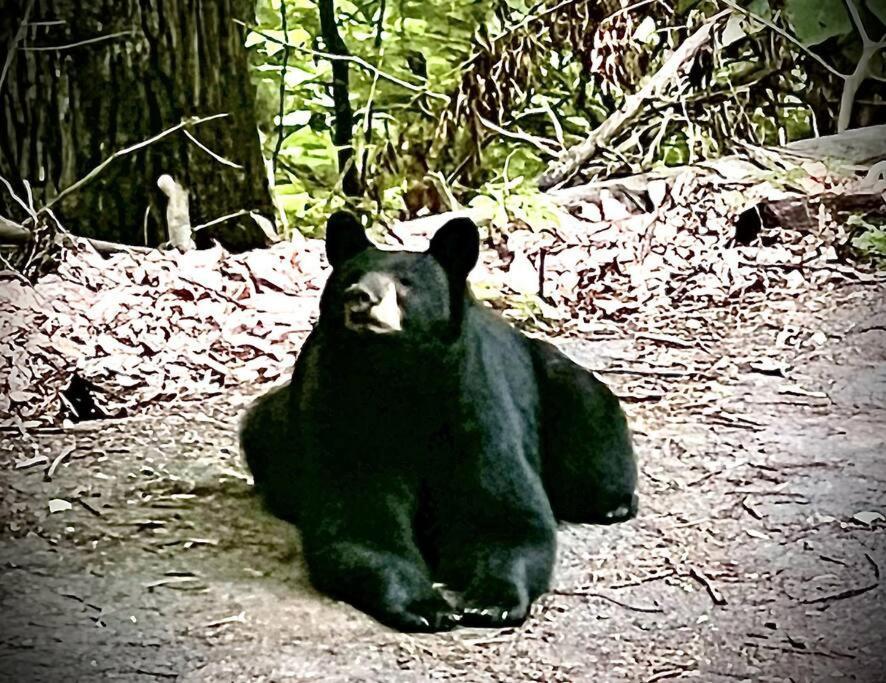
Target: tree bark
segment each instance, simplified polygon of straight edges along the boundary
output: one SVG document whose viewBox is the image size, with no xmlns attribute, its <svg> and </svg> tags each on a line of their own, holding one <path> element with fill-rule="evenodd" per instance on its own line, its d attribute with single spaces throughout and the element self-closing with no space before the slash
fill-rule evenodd
<svg viewBox="0 0 886 683">
<path fill-rule="evenodd" d="M 335 116 L 333 135 L 333 143 L 337 146 L 339 170 L 342 175 L 342 188 L 345 195 L 355 197 L 362 196 L 362 189 L 354 158 L 353 139 L 353 112 L 349 98 L 349 63 L 343 59 L 332 59 L 331 63 L 333 79 L 332 88 Z M 322 38 L 327 52 L 336 55 L 345 56 L 349 54 L 346 46 L 339 33 L 336 20 L 334 0 L 319 0 L 318 5 Z"/>
<path fill-rule="evenodd" d="M 256 129 L 254 99 L 242 29 L 233 23 L 234 18 L 249 20 L 254 7 L 249 0 L 17 0 L 0 22 L 0 54 L 9 56 L 8 72 L 0 87 L 0 173 L 25 197 L 25 179 L 33 191 L 35 207 L 40 208 L 120 149 L 151 137 L 189 117 L 228 112 L 228 116 L 177 132 L 130 155 L 115 159 L 93 180 L 60 199 L 53 209 L 63 224 L 75 234 L 126 243 L 156 245 L 166 239 L 166 201 L 156 182 L 166 172 L 190 192 L 190 214 L 196 225 L 245 208 L 273 219 L 274 213 Z M 266 236 L 247 214 L 200 233 L 204 243 L 213 237 L 234 251 L 265 244 Z M 0 186 L 0 214 L 23 221 L 22 208 Z M 23 18 L 30 4 L 30 16 L 22 32 Z"/>
</svg>

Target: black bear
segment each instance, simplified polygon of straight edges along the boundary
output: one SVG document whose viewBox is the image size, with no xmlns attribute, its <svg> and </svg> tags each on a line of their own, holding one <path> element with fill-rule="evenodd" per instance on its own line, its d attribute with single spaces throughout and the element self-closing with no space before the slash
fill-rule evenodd
<svg viewBox="0 0 886 683">
<path fill-rule="evenodd" d="M 473 298 L 465 280 L 479 257 L 477 225 L 465 218 L 452 219 L 435 234 L 426 253 L 375 249 L 354 217 L 342 212 L 329 217 L 325 247 L 332 271 L 321 297 L 319 319 L 300 352 L 290 385 L 265 394 L 248 412 L 241 427 L 242 446 L 257 489 L 273 513 L 298 525 L 311 580 L 318 589 L 362 609 L 381 622 L 403 631 L 436 631 L 457 625 L 506 626 L 524 621 L 532 601 L 548 589 L 555 553 L 556 520 L 608 523 L 626 520 L 636 514 L 636 466 L 626 421 L 616 397 L 598 379 L 547 343 L 527 338 Z M 449 603 L 434 585 L 439 581 L 463 597 L 456 607 Z"/>
</svg>

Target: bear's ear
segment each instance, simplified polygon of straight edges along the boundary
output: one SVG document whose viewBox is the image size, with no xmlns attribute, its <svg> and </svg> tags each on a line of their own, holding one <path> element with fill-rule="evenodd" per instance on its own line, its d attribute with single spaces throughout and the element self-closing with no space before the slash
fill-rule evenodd
<svg viewBox="0 0 886 683">
<path fill-rule="evenodd" d="M 477 262 L 479 254 L 479 237 L 477 225 L 467 217 L 453 218 L 435 233 L 430 244 L 429 253 L 442 265 L 452 279 L 464 280 Z"/>
<path fill-rule="evenodd" d="M 337 268 L 344 262 L 372 245 L 359 221 L 351 213 L 344 211 L 338 211 L 329 217 L 326 228 L 326 252 L 328 261 L 333 268 Z"/>
</svg>

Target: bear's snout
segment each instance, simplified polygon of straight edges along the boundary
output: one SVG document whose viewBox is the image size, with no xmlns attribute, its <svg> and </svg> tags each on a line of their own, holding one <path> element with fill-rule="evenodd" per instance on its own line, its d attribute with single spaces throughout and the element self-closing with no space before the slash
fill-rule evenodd
<svg viewBox="0 0 886 683">
<path fill-rule="evenodd" d="M 349 286 L 344 293 L 344 315 L 345 327 L 355 331 L 382 334 L 402 331 L 402 313 L 398 301 L 395 281 L 389 275 L 373 272 L 365 275 L 356 283 Z"/>
</svg>

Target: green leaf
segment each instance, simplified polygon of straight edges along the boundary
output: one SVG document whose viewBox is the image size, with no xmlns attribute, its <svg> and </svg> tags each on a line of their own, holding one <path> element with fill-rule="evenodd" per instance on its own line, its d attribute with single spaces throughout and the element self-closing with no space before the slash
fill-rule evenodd
<svg viewBox="0 0 886 683">
<path fill-rule="evenodd" d="M 755 15 L 768 20 L 772 18 L 772 12 L 768 0 L 752 0 L 747 7 L 748 11 Z"/>
<path fill-rule="evenodd" d="M 809 46 L 817 45 L 832 37 L 847 34 L 852 31 L 852 25 L 843 0 L 786 0 L 785 7 L 788 20 L 796 36 L 804 45 Z"/>
<path fill-rule="evenodd" d="M 867 0 L 866 5 L 869 10 L 873 14 L 886 26 L 886 0 Z M 875 39 L 876 39 L 876 36 L 870 36 Z"/>
</svg>

